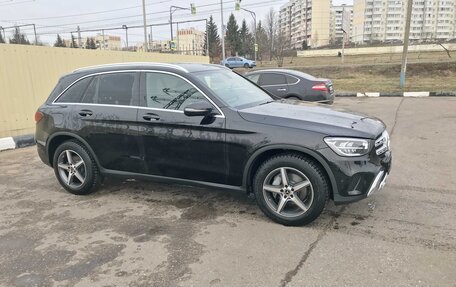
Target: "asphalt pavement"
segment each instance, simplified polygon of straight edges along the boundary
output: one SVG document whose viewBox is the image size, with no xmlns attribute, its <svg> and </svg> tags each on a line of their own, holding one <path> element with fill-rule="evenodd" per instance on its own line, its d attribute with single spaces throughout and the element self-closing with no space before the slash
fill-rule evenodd
<svg viewBox="0 0 456 287">
<path fill-rule="evenodd" d="M 272 222 L 258 209 L 253 198 L 238 192 L 145 182 L 109 181 L 95 194 L 81 197 L 66 193 L 59 185 L 52 170 L 40 162 L 34 146 L 0 153 L 0 286 L 456 286 L 456 98 L 437 98 L 338 98 L 333 106 L 360 112 L 381 118 L 387 125 L 391 135 L 394 159 L 392 172 L 384 190 L 363 201 L 343 206 L 334 206 L 331 202 L 319 219 L 306 227 L 285 227 Z"/>
</svg>

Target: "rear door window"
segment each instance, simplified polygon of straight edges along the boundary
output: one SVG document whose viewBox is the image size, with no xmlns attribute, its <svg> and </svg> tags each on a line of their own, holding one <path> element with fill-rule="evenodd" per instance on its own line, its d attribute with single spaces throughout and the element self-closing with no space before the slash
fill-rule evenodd
<svg viewBox="0 0 456 287">
<path fill-rule="evenodd" d="M 92 79 L 91 77 L 87 77 L 78 81 L 65 91 L 56 101 L 56 102 L 61 103 L 79 103 L 81 100 L 89 84 Z"/>
<path fill-rule="evenodd" d="M 261 75 L 260 84 L 261 86 L 276 85 L 286 85 L 287 83 L 286 77 L 285 76 L 281 74 L 271 73 L 265 73 Z"/>
<path fill-rule="evenodd" d="M 107 74 L 95 76 L 86 91 L 82 102 L 87 103 L 111 105 L 122 105 L 126 106 L 133 105 L 138 105 L 135 102 L 135 94 L 137 93 L 138 87 L 139 73 L 126 72 L 124 73 L 119 73 Z"/>
</svg>

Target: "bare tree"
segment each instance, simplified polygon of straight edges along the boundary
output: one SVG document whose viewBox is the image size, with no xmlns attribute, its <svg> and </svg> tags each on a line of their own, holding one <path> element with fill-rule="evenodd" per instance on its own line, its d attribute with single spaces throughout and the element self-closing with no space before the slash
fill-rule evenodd
<svg viewBox="0 0 456 287">
<path fill-rule="evenodd" d="M 289 38 L 279 33 L 275 38 L 274 51 L 274 58 L 276 59 L 278 67 L 282 67 L 283 66 L 284 58 L 286 54 L 290 54 L 290 50 L 286 50 L 289 49 L 290 43 Z"/>
<path fill-rule="evenodd" d="M 268 45 L 269 59 L 271 62 L 273 57 L 274 51 L 274 44 L 277 34 L 277 24 L 276 13 L 272 7 L 271 7 L 267 15 L 266 16 L 265 22 L 266 26 L 266 32 L 268 39 Z"/>
</svg>

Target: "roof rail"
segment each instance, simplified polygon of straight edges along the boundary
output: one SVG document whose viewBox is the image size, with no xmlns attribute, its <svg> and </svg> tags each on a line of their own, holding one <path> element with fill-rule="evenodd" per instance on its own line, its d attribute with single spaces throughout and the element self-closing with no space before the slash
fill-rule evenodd
<svg viewBox="0 0 456 287">
<path fill-rule="evenodd" d="M 178 65 L 174 64 L 167 63 L 149 62 L 126 62 L 124 63 L 114 63 L 97 65 L 85 67 L 77 69 L 76 69 L 72 72 L 79 72 L 87 70 L 96 68 L 109 67 L 114 67 L 123 66 L 134 65 L 155 66 L 159 66 L 173 68 L 178 69 L 184 72 L 188 73 L 188 70 Z"/>
</svg>

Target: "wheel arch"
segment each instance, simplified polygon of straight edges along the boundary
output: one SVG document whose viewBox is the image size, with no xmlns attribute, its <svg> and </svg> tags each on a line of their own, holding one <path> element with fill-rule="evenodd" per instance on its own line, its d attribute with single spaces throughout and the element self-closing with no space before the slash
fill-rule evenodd
<svg viewBox="0 0 456 287">
<path fill-rule="evenodd" d="M 99 168 L 102 169 L 97 157 L 93 150 L 87 142 L 81 137 L 75 134 L 68 132 L 58 132 L 50 136 L 47 143 L 47 153 L 51 167 L 53 167 L 53 160 L 54 154 L 59 145 L 66 141 L 71 140 L 77 140 L 87 148 L 95 160 Z"/>
<path fill-rule="evenodd" d="M 322 167 L 326 174 L 330 182 L 331 189 L 330 193 L 331 197 L 338 192 L 335 178 L 328 164 L 324 159 L 324 158 L 314 151 L 307 148 L 298 146 L 290 145 L 273 145 L 261 148 L 256 151 L 250 156 L 244 169 L 243 180 L 243 186 L 245 190 L 250 191 L 252 184 L 253 177 L 259 167 L 261 163 L 273 156 L 278 154 L 290 152 L 296 152 L 304 155 L 318 163 Z"/>
<path fill-rule="evenodd" d="M 299 94 L 292 93 L 290 93 L 286 95 L 285 98 L 288 98 L 295 97 L 301 100 L 302 100 L 301 96 L 297 95 Z"/>
</svg>

